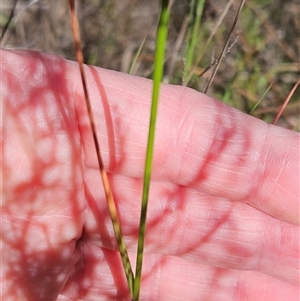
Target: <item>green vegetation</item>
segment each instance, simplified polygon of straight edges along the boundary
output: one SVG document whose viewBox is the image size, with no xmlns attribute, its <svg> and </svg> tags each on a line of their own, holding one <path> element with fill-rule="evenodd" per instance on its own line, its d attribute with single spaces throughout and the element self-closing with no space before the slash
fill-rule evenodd
<svg viewBox="0 0 300 301">
<path fill-rule="evenodd" d="M 229 41 L 229 46 L 219 68 L 208 94 L 250 114 L 253 108 L 264 95 L 258 106 L 251 114 L 266 121 L 272 120 L 291 89 L 299 77 L 300 71 L 299 62 L 298 27 L 298 0 L 291 0 L 283 2 L 279 0 L 252 0 L 246 2 L 236 27 Z M 83 4 L 80 0 L 78 11 L 83 43 L 84 62 L 128 73 L 133 65 L 132 74 L 151 78 L 153 73 L 155 35 L 159 11 L 159 1 L 102 1 L 86 0 Z M 203 91 L 225 42 L 240 1 L 236 0 L 224 0 L 216 1 L 192 0 L 190 1 L 174 1 L 171 10 L 169 32 L 166 49 L 164 81 L 175 84 L 185 84 L 199 91 Z M 19 1 L 16 8 L 14 17 L 1 46 L 34 49 L 58 54 L 74 61 L 73 41 L 68 21 L 65 17 L 68 9 L 66 1 L 52 2 L 41 0 L 26 6 L 23 2 Z M 279 125 L 296 130 L 300 130 L 299 113 L 299 95 L 296 91 L 279 121 Z M 13 4 L 11 0 L 3 0 L 1 15 L 7 21 Z"/>
</svg>

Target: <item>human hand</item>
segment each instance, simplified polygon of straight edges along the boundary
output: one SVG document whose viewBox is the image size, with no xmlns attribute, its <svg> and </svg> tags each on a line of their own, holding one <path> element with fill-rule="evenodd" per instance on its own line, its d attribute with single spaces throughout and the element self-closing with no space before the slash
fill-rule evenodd
<svg viewBox="0 0 300 301">
<path fill-rule="evenodd" d="M 140 300 L 216 300 L 263 301 L 299 300 L 299 134 L 260 121 L 188 88 L 163 85 L 161 91 L 147 224 L 142 286 Z M 1 274 L 2 300 L 85 300 L 130 300 L 102 187 L 83 96 L 77 65 L 59 58 L 35 52 L 1 51 L 1 60 L 2 144 Z M 147 138 L 151 90 L 151 81 L 89 66 L 86 71 L 101 151 L 118 207 L 123 231 L 132 262 L 135 258 L 146 142 Z"/>
</svg>

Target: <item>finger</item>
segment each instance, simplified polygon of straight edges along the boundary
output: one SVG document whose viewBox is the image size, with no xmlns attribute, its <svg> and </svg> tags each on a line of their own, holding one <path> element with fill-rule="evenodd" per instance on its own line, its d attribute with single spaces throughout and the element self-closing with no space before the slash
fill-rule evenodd
<svg viewBox="0 0 300 301">
<path fill-rule="evenodd" d="M 246 202 L 278 218 L 298 224 L 299 194 L 299 134 L 273 126 L 268 126 L 263 122 L 251 117 L 193 90 L 182 87 L 164 85 L 161 90 L 156 138 L 155 155 L 153 167 L 153 178 L 157 180 L 173 181 L 181 185 L 196 187 L 213 195 L 226 197 L 232 200 Z M 142 177 L 148 129 L 151 89 L 152 85 L 151 81 L 91 67 L 86 70 L 89 81 L 89 87 L 103 156 L 110 172 L 136 177 Z M 81 131 L 85 142 L 86 165 L 97 169 L 93 144 L 86 134 L 87 122 L 80 85 L 77 97 L 78 116 L 85 116 L 81 123 Z M 71 65 L 72 74 L 76 74 L 76 66 Z"/>
<path fill-rule="evenodd" d="M 285 300 L 296 301 L 298 297 L 298 289 L 297 285 L 293 285 L 260 273 L 255 272 L 226 269 L 211 267 L 181 259 L 176 257 L 156 254 L 149 255 L 145 254 L 145 268 L 142 280 L 140 300 L 177 300 L 248 301 L 254 301 L 262 299 L 266 301 L 278 301 Z M 87 244 L 83 244 L 85 256 L 85 263 L 84 268 L 79 272 L 75 270 L 58 299 L 59 301 L 92 300 L 124 300 L 129 299 L 128 291 L 122 271 L 121 264 L 117 253 Z M 75 299 L 68 299 L 70 297 Z"/>
<path fill-rule="evenodd" d="M 227 199 L 214 197 L 189 188 L 166 182 L 153 182 L 149 201 L 148 210 L 146 237 L 146 253 L 166 254 L 217 267 L 234 269 L 258 271 L 295 284 L 299 282 L 299 230 L 298 226 L 278 220 L 246 204 L 234 202 Z M 140 213 L 140 199 L 142 187 L 142 180 L 118 176 L 110 177 L 115 198 L 117 202 L 127 246 L 133 253 L 136 249 L 136 245 Z M 106 206 L 104 193 L 99 193 L 97 177 L 97 171 L 91 171 L 86 177 L 87 181 L 95 184 L 85 189 L 90 211 L 87 214 L 84 239 L 100 247 L 117 249 L 109 216 Z"/>
</svg>

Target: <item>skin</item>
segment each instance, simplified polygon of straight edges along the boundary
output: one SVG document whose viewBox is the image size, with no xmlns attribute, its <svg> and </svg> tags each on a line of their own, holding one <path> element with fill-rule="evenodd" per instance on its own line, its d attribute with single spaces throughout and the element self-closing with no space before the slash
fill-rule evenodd
<svg viewBox="0 0 300 301">
<path fill-rule="evenodd" d="M 214 301 L 299 300 L 299 133 L 273 126 L 251 117 L 193 90 L 179 86 L 163 85 L 161 90 L 150 196 L 147 219 L 146 244 L 140 300 L 207 300 Z M 2 138 L 1 276 L 1 292 L 3 300 L 69 300 L 130 300 L 106 204 L 76 63 L 56 57 L 35 52 L 13 51 L 1 51 L 1 72 Z M 145 150 L 147 138 L 151 90 L 151 80 L 87 66 L 86 72 L 101 151 L 116 201 L 131 261 L 135 262 Z"/>
</svg>

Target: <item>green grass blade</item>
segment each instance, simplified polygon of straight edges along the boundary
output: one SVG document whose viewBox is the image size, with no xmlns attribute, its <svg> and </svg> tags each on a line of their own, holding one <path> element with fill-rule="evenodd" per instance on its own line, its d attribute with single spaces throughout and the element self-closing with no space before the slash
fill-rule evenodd
<svg viewBox="0 0 300 301">
<path fill-rule="evenodd" d="M 187 78 L 189 74 L 194 61 L 194 59 L 196 48 L 197 41 L 199 37 L 200 22 L 202 17 L 203 8 L 204 6 L 205 0 L 192 0 L 190 5 L 189 20 L 188 42 L 187 50 L 186 55 L 186 60 L 184 73 L 183 80 L 184 83 L 187 84 Z"/>
<path fill-rule="evenodd" d="M 265 92 L 259 100 L 254 106 L 250 112 L 249 111 L 250 116 L 255 110 L 261 102 L 265 97 L 266 95 L 269 91 L 272 85 L 271 83 Z"/>
<path fill-rule="evenodd" d="M 149 130 L 147 150 L 144 174 L 144 178 L 141 213 L 139 231 L 138 245 L 136 265 L 136 270 L 134 282 L 134 287 L 133 300 L 135 301 L 139 300 L 140 286 L 142 270 L 143 256 L 144 244 L 146 225 L 146 218 L 149 192 L 151 176 L 153 153 L 155 127 L 158 104 L 160 85 L 163 76 L 165 48 L 167 37 L 169 17 L 170 17 L 170 9 L 168 0 L 162 0 L 160 18 L 157 30 L 156 41 L 156 45 L 154 67 L 153 80 L 152 101 Z"/>
<path fill-rule="evenodd" d="M 129 71 L 129 74 L 132 74 L 134 68 L 136 64 L 138 58 L 140 54 L 146 40 L 146 37 L 145 37 L 136 54 L 132 64 Z"/>
</svg>

